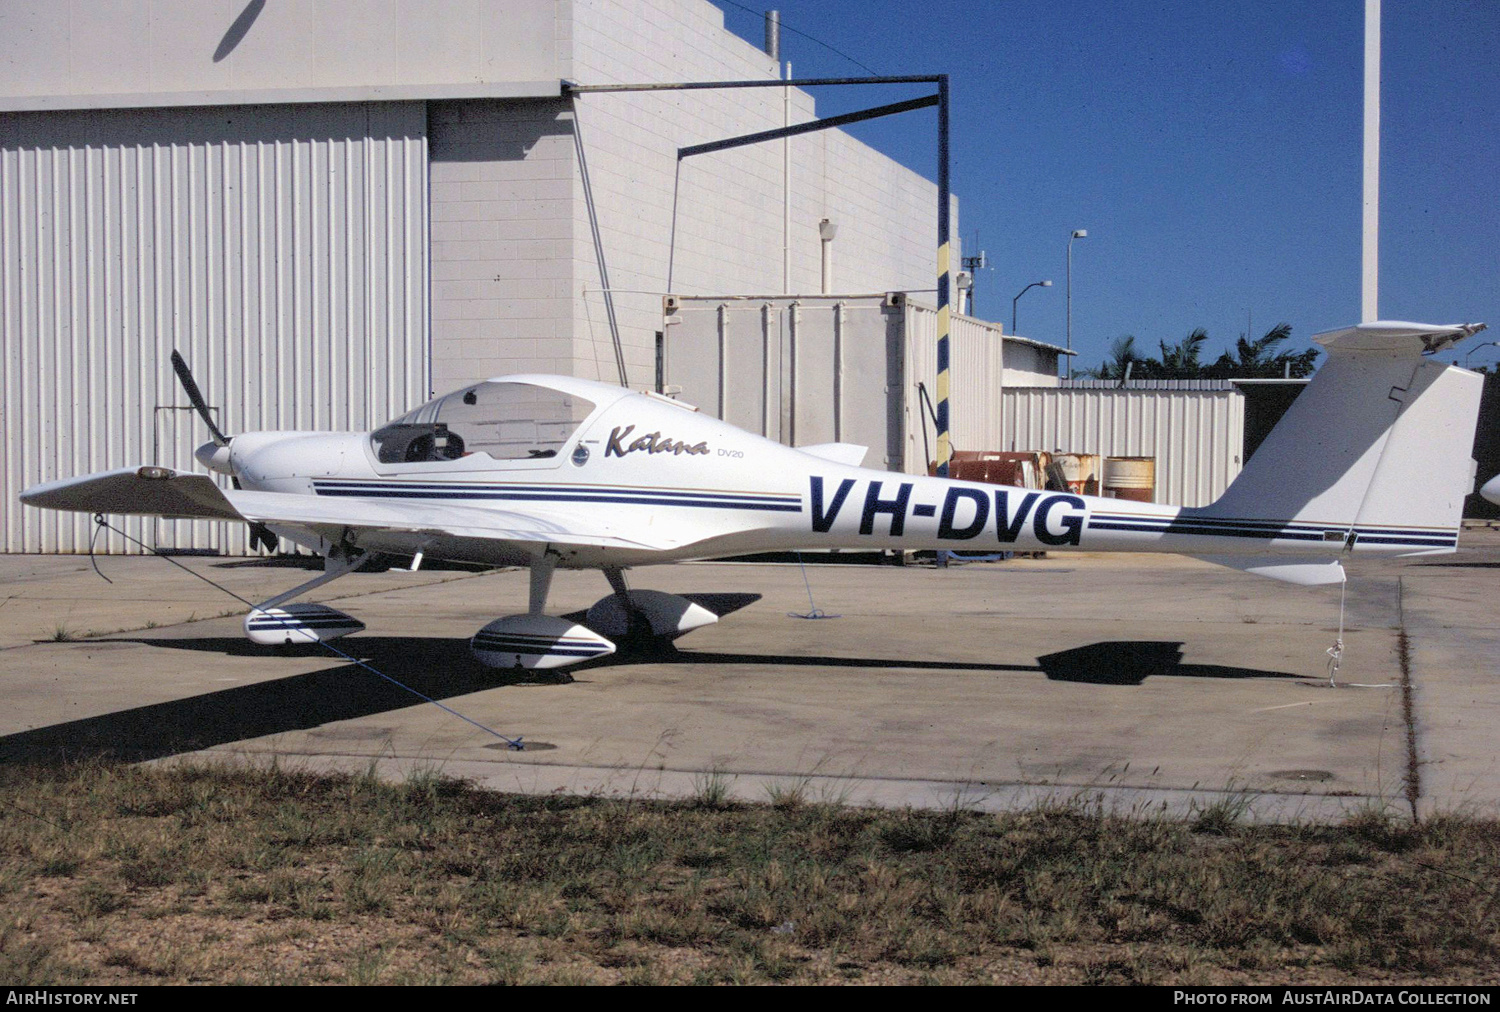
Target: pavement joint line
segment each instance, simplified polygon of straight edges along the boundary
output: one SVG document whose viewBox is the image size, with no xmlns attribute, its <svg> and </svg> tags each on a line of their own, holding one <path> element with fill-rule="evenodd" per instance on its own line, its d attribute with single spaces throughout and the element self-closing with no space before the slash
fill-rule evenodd
<svg viewBox="0 0 1500 1012">
<path fill-rule="evenodd" d="M 1325 799 L 1351 799 L 1380 797 L 1376 792 L 1349 790 L 1315 793 L 1306 791 L 1265 789 L 1247 790 L 1242 788 L 1118 783 L 1069 783 L 1023 780 L 972 780 L 940 778 L 914 778 L 872 774 L 845 775 L 742 769 L 724 769 L 718 774 L 729 780 L 743 777 L 903 785 L 939 784 L 957 787 L 1012 788 L 1043 788 L 1051 790 L 1096 791 L 1143 791 L 1182 794 L 1210 794 L 1227 796 Z M 536 768 L 597 773 L 664 773 L 698 776 L 714 771 L 689 767 L 661 766 L 599 765 L 477 757 L 435 761 L 431 756 L 391 752 L 370 753 L 323 750 L 316 752 L 283 750 L 269 751 L 215 747 L 197 752 L 145 761 L 149 763 L 168 763 L 193 756 L 230 755 L 239 757 L 298 758 L 311 759 L 332 758 L 406 761 L 432 764 L 440 768 L 452 764 L 482 764 L 499 768 Z"/>
<path fill-rule="evenodd" d="M 1411 677 L 1411 645 L 1405 621 L 1404 606 L 1404 576 L 1397 576 L 1397 609 L 1399 628 L 1397 639 L 1397 650 L 1400 674 L 1403 717 L 1406 733 L 1406 760 L 1407 770 L 1404 778 L 1405 794 L 1410 809 L 1413 822 L 1420 821 L 1419 804 L 1421 797 L 1421 785 L 1420 764 L 1415 715 L 1414 690 Z"/>
</svg>

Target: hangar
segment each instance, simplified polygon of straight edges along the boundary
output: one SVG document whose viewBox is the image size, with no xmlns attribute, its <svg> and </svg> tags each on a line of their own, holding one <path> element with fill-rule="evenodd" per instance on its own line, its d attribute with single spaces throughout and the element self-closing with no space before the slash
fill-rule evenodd
<svg viewBox="0 0 1500 1012">
<path fill-rule="evenodd" d="M 798 88 L 567 96 L 563 84 L 779 78 L 778 60 L 724 29 L 722 10 L 703 0 L 452 3 L 317 0 L 296 4 L 139 0 L 82 8 L 0 1 L 0 426 L 5 431 L 0 520 L 4 551 L 80 551 L 88 548 L 89 519 L 40 515 L 15 504 L 20 488 L 63 475 L 144 462 L 189 468 L 201 438 L 166 363 L 174 346 L 188 357 L 223 430 L 373 427 L 444 389 L 503 372 L 544 371 L 651 385 L 664 295 L 823 293 L 833 264 L 838 292 L 931 292 L 936 272 L 936 185 L 837 129 L 677 163 L 677 146 L 813 118 L 814 98 Z M 242 532 L 216 524 L 133 521 L 131 531 L 164 548 L 242 552 Z"/>
</svg>

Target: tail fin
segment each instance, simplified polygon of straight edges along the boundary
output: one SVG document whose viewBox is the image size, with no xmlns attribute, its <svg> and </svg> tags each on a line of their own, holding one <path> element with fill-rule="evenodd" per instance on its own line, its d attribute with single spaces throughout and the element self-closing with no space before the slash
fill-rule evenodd
<svg viewBox="0 0 1500 1012">
<path fill-rule="evenodd" d="M 1203 515 L 1303 522 L 1342 532 L 1353 548 L 1404 554 L 1451 550 L 1456 543 L 1464 497 L 1473 489 L 1474 467 L 1471 455 L 1483 381 L 1478 374 L 1423 356 L 1485 329 L 1483 324 L 1437 326 L 1383 321 L 1314 336 L 1329 351 L 1326 362 L 1220 499 L 1204 509 Z"/>
</svg>

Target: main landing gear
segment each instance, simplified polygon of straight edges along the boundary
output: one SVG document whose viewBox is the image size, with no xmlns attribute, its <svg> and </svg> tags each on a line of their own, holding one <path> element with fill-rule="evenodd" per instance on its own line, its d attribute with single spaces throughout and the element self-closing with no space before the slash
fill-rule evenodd
<svg viewBox="0 0 1500 1012">
<path fill-rule="evenodd" d="M 686 598 L 654 590 L 630 590 L 621 568 L 604 569 L 613 592 L 590 606 L 582 623 L 544 614 L 558 555 L 549 550 L 536 557 L 530 567 L 529 612 L 502 617 L 484 626 L 471 640 L 471 651 L 484 665 L 504 669 L 559 669 L 616 653 L 619 645 L 643 646 L 673 640 L 693 630 L 719 621 L 716 614 Z M 364 630 L 364 622 L 322 603 L 290 604 L 286 602 L 338 578 L 371 566 L 377 555 L 342 546 L 331 549 L 325 558 L 323 574 L 252 607 L 244 620 L 244 633 L 255 644 L 274 646 L 318 643 Z"/>
<path fill-rule="evenodd" d="M 483 627 L 471 640 L 471 650 L 482 663 L 495 668 L 558 669 L 617 652 L 617 641 L 651 639 L 670 640 L 702 626 L 717 622 L 717 615 L 686 598 L 652 590 L 630 591 L 620 568 L 604 569 L 614 593 L 593 604 L 582 623 L 543 614 L 557 557 L 550 550 L 531 563 L 529 613 L 502 617 Z"/>
<path fill-rule="evenodd" d="M 366 567 L 374 559 L 371 554 L 334 549 L 325 557 L 323 573 L 311 580 L 252 607 L 243 622 L 244 631 L 251 642 L 262 645 L 310 644 L 335 639 L 365 629 L 364 623 L 343 612 L 326 605 L 313 603 L 288 605 L 284 603 L 333 580 Z"/>
</svg>

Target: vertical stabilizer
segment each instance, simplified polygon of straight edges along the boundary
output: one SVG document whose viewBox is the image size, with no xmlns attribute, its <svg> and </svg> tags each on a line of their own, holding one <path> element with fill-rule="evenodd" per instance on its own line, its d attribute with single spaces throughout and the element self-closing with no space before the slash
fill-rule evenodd
<svg viewBox="0 0 1500 1012">
<path fill-rule="evenodd" d="M 1425 355 L 1483 329 L 1482 324 L 1447 327 L 1381 322 L 1316 336 L 1328 349 L 1328 359 L 1220 500 L 1205 509 L 1202 515 L 1312 523 L 1353 536 L 1355 545 L 1386 551 L 1448 549 L 1455 545 L 1464 497 L 1472 488 L 1474 470 L 1471 455 L 1483 378 Z"/>
</svg>

